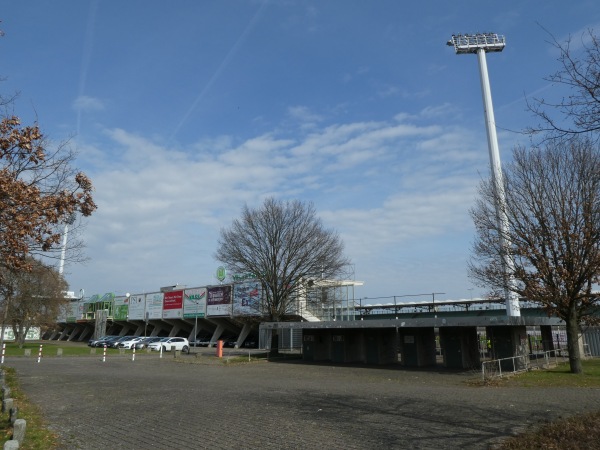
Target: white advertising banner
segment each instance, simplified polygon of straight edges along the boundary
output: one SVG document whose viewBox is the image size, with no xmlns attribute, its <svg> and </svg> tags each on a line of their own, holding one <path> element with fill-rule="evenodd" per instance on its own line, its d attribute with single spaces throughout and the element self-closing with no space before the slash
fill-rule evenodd
<svg viewBox="0 0 600 450">
<path fill-rule="evenodd" d="M 77 301 L 71 301 L 68 309 L 66 321 L 71 323 L 76 322 L 76 320 L 80 318 L 79 313 L 79 302 Z"/>
<path fill-rule="evenodd" d="M 144 320 L 145 306 L 145 295 L 143 294 L 130 295 L 129 306 L 129 320 Z"/>
<path fill-rule="evenodd" d="M 152 293 L 146 295 L 146 311 L 148 319 L 162 319 L 163 297 L 163 293 Z"/>
<path fill-rule="evenodd" d="M 183 309 L 183 318 L 204 318 L 206 313 L 207 288 L 203 287 L 184 290 Z"/>
<path fill-rule="evenodd" d="M 41 340 L 41 329 L 38 327 L 31 327 L 27 332 L 25 338 L 26 341 L 31 340 Z M 4 341 L 11 341 L 15 339 L 15 334 L 13 328 L 8 326 L 4 328 Z"/>
<path fill-rule="evenodd" d="M 69 309 L 69 305 L 60 305 L 57 318 L 57 322 L 60 323 L 66 323 Z"/>
<path fill-rule="evenodd" d="M 248 281 L 250 282 L 239 283 L 234 285 L 233 302 L 233 315 L 236 316 L 247 315 L 256 316 L 260 315 L 261 285 L 259 281 Z"/>
</svg>

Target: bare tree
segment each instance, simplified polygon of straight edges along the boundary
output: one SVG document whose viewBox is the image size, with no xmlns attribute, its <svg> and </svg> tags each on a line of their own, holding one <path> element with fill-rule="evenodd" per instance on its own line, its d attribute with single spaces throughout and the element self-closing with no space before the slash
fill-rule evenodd
<svg viewBox="0 0 600 450">
<path fill-rule="evenodd" d="M 570 89 L 570 94 L 555 101 L 540 97 L 534 98 L 528 102 L 528 108 L 540 121 L 539 125 L 526 129 L 530 134 L 542 133 L 546 139 L 558 138 L 563 139 L 567 137 L 587 133 L 594 133 L 597 140 L 600 129 L 600 41 L 591 29 L 581 36 L 581 46 L 573 44 L 571 36 L 563 44 L 549 33 L 551 38 L 550 42 L 559 52 L 558 62 L 562 68 L 545 79 L 551 83 L 564 86 Z"/>
<path fill-rule="evenodd" d="M 341 274 L 350 261 L 343 255 L 343 243 L 336 232 L 325 228 L 317 217 L 313 204 L 296 201 L 279 201 L 273 198 L 267 198 L 259 209 L 250 209 L 247 205 L 243 208 L 241 218 L 234 220 L 230 228 L 222 229 L 215 258 L 226 266 L 233 273 L 253 273 L 261 283 L 264 297 L 263 301 L 267 319 L 271 321 L 280 321 L 292 313 L 298 296 L 307 286 L 308 281 L 317 277 L 333 278 Z M 271 350 L 277 352 L 277 334 L 274 332 Z"/>
<path fill-rule="evenodd" d="M 555 315 L 566 321 L 568 347 L 571 373 L 582 373 L 578 341 L 582 323 L 593 324 L 598 322 L 599 299 L 593 288 L 600 276 L 600 151 L 590 139 L 572 138 L 567 140 L 548 140 L 542 148 L 516 148 L 513 152 L 513 161 L 505 167 L 506 214 L 509 223 L 506 240 L 512 244 L 509 250 L 514 261 L 514 285 L 513 290 L 519 295 L 542 305 L 549 315 Z M 494 295 L 501 292 L 508 284 L 502 263 L 504 249 L 499 238 L 502 231 L 497 224 L 495 207 L 496 197 L 491 179 L 481 182 L 479 198 L 471 211 L 477 233 L 469 268 L 470 276 L 481 286 L 491 287 Z"/>
<path fill-rule="evenodd" d="M 29 263 L 30 271 L 16 270 L 9 270 L 4 267 L 0 268 L 4 272 L 2 277 L 4 281 L 0 287 L 0 299 L 3 315 L 2 332 L 9 324 L 13 329 L 16 341 L 21 348 L 29 329 L 36 326 L 43 329 L 55 324 L 60 307 L 68 303 L 64 294 L 67 288 L 67 283 L 57 270 L 30 257 Z"/>
<path fill-rule="evenodd" d="M 0 259 L 7 270 L 30 270 L 31 256 L 58 257 L 60 250 L 60 240 L 64 225 L 77 212 L 88 217 L 96 208 L 92 195 L 93 188 L 90 180 L 84 173 L 75 171 L 71 166 L 75 156 L 65 143 L 53 148 L 37 126 L 22 126 L 18 118 L 13 116 L 0 120 Z M 73 245 L 71 249 L 81 248 Z"/>
</svg>

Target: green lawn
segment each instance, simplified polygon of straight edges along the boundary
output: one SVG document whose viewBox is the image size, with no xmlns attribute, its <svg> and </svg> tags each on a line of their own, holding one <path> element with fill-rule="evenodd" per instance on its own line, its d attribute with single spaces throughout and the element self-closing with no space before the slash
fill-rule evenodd
<svg viewBox="0 0 600 450">
<path fill-rule="evenodd" d="M 91 354 L 101 355 L 103 352 L 103 348 L 99 348 L 93 349 L 88 346 L 86 342 L 46 341 L 28 341 L 23 345 L 23 349 L 13 342 L 6 342 L 5 356 L 26 356 L 26 350 L 30 353 L 29 357 L 38 358 L 41 344 L 42 348 L 42 358 L 58 356 L 58 349 L 62 349 L 62 355 L 70 357 L 73 356 L 88 356 Z M 119 354 L 119 349 L 115 349 L 107 348 L 107 355 L 112 354 Z M 124 350 L 128 353 L 131 353 L 131 350 Z"/>
<path fill-rule="evenodd" d="M 541 370 L 535 370 L 503 378 L 497 382 L 497 385 L 504 386 L 539 387 L 600 387 L 600 358 L 593 358 L 582 361 L 583 374 L 571 374 L 568 363 L 561 364 L 551 369 Z"/>
</svg>

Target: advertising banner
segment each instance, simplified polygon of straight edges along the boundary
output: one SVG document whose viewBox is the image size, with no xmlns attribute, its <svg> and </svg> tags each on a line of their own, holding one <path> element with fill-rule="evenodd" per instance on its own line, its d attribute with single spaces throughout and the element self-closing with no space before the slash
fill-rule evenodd
<svg viewBox="0 0 600 450">
<path fill-rule="evenodd" d="M 27 332 L 25 339 L 26 341 L 31 340 L 37 340 L 41 339 L 41 329 L 38 327 L 31 327 Z M 15 334 L 13 328 L 8 326 L 4 328 L 4 341 L 10 341 L 15 340 Z"/>
<path fill-rule="evenodd" d="M 178 319 L 182 318 L 183 314 L 183 290 L 176 291 L 164 292 L 163 303 L 163 311 L 162 318 L 174 318 Z"/>
<path fill-rule="evenodd" d="M 57 319 L 57 323 L 66 323 L 69 310 L 70 310 L 70 305 L 66 304 L 59 306 L 59 309 Z"/>
<path fill-rule="evenodd" d="M 204 318 L 206 313 L 207 287 L 200 288 L 188 289 L 184 290 L 183 309 L 183 318 Z"/>
<path fill-rule="evenodd" d="M 77 301 L 71 301 L 69 305 L 69 308 L 67 314 L 66 322 L 71 323 L 77 322 L 75 321 L 80 318 L 79 313 L 79 302 Z"/>
<path fill-rule="evenodd" d="M 113 320 L 128 320 L 129 298 L 125 296 L 115 296 L 114 301 Z"/>
<path fill-rule="evenodd" d="M 151 293 L 146 295 L 146 312 L 148 319 L 162 319 L 163 297 L 163 293 L 158 293 Z"/>
<path fill-rule="evenodd" d="M 260 315 L 261 287 L 260 282 L 256 281 L 248 281 L 250 282 L 239 283 L 234 285 L 233 302 L 233 316 L 239 316 L 243 315 L 250 316 L 256 316 Z"/>
<path fill-rule="evenodd" d="M 131 295 L 129 301 L 129 309 L 128 313 L 129 317 L 129 320 L 144 320 L 145 306 L 145 294 L 138 294 L 136 295 Z"/>
<path fill-rule="evenodd" d="M 230 316 L 232 311 L 232 287 L 229 285 L 223 285 L 219 286 L 207 287 L 207 316 Z"/>
</svg>

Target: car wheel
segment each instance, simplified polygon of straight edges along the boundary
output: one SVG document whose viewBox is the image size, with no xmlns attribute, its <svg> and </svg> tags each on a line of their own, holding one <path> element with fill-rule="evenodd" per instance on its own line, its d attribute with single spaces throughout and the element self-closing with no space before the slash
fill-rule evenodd
<svg viewBox="0 0 600 450">
<path fill-rule="evenodd" d="M 187 346 L 183 346 L 182 351 L 184 353 L 188 353 L 189 355 L 189 347 Z"/>
<path fill-rule="evenodd" d="M 168 351 L 166 346 L 161 347 L 163 348 L 163 352 L 164 352 Z"/>
</svg>

